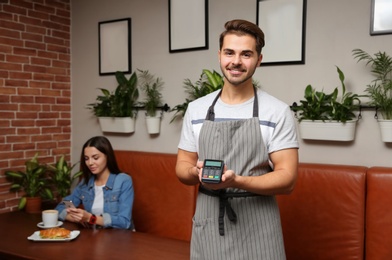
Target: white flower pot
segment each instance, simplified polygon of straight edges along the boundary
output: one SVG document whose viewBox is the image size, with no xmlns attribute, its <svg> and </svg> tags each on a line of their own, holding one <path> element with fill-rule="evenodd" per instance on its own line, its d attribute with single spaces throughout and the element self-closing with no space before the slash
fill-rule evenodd
<svg viewBox="0 0 392 260">
<path fill-rule="evenodd" d="M 107 132 L 126 133 L 133 133 L 135 130 L 135 118 L 127 117 L 98 117 L 99 121 L 102 132 Z"/>
<path fill-rule="evenodd" d="M 392 120 L 388 120 L 378 119 L 379 129 L 380 127 L 381 138 L 383 142 L 392 142 Z"/>
<path fill-rule="evenodd" d="M 161 115 L 157 115 L 154 117 L 146 116 L 147 130 L 149 134 L 156 134 L 160 133 L 160 129 Z"/>
<path fill-rule="evenodd" d="M 330 121 L 314 120 L 316 121 L 308 120 L 302 120 L 299 124 L 299 129 L 300 135 L 302 139 L 319 140 L 344 141 L 350 141 L 354 140 L 355 136 L 355 132 L 357 120 L 348 121 L 344 123 L 335 121 Z"/>
</svg>

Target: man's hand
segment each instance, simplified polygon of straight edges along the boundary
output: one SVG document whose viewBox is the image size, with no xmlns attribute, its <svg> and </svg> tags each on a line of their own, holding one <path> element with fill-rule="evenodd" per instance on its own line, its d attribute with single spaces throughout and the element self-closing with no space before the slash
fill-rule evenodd
<svg viewBox="0 0 392 260">
<path fill-rule="evenodd" d="M 216 184 L 202 182 L 202 172 L 203 162 L 198 161 L 197 166 L 199 170 L 199 179 L 203 186 L 208 189 L 215 190 L 223 189 L 233 187 L 235 181 L 236 175 L 233 170 L 227 170 L 227 166 L 225 164 L 224 168 L 224 172 L 221 179 L 221 182 Z"/>
</svg>

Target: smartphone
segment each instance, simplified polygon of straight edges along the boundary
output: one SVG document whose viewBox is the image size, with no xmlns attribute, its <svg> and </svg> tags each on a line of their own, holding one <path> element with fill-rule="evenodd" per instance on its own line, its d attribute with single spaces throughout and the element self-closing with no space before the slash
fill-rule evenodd
<svg viewBox="0 0 392 260">
<path fill-rule="evenodd" d="M 203 168 L 202 173 L 202 182 L 207 183 L 220 183 L 224 168 L 224 162 L 221 160 L 219 160 L 205 159 Z"/>
<path fill-rule="evenodd" d="M 72 201 L 70 200 L 63 200 L 64 205 L 65 203 L 66 208 L 76 208 Z"/>
</svg>

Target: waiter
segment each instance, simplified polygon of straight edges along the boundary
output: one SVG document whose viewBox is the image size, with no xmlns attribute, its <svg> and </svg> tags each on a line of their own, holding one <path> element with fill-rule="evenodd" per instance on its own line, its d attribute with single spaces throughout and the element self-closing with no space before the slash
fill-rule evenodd
<svg viewBox="0 0 392 260">
<path fill-rule="evenodd" d="M 298 156 L 298 144 L 293 115 L 288 105 L 254 86 L 252 76 L 262 60 L 261 50 L 264 45 L 264 34 L 258 26 L 245 20 L 234 20 L 225 23 L 225 30 L 220 36 L 220 47 L 218 55 L 221 70 L 224 76 L 224 85 L 222 89 L 191 102 L 185 114 L 177 158 L 176 173 L 181 182 L 188 185 L 199 185 L 199 191 L 193 223 L 191 243 L 191 259 L 211 260 L 231 259 L 235 260 L 244 259 L 252 260 L 259 259 L 286 259 L 278 206 L 274 194 L 289 194 L 293 190 L 297 178 Z M 200 182 L 204 159 L 221 160 L 225 163 L 224 172 L 220 183 L 213 184 Z"/>
</svg>

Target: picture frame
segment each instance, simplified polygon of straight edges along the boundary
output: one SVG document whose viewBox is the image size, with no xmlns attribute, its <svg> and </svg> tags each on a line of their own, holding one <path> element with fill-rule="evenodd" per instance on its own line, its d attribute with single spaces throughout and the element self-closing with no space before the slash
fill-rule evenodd
<svg viewBox="0 0 392 260">
<path fill-rule="evenodd" d="M 168 0 L 169 8 L 169 52 L 171 53 L 191 51 L 202 50 L 208 49 L 208 0 Z"/>
<path fill-rule="evenodd" d="M 124 73 L 131 73 L 131 18 L 125 18 L 121 19 L 98 22 L 99 40 L 99 76 L 111 75 L 115 75 L 116 71 L 120 71 Z"/>
<path fill-rule="evenodd" d="M 257 20 L 256 23 L 263 31 L 265 35 L 265 46 L 262 51 L 263 55 L 263 60 L 260 65 L 262 66 L 275 65 L 305 64 L 305 46 L 306 24 L 306 10 L 307 0 L 256 0 L 257 4 L 256 13 Z"/>
<path fill-rule="evenodd" d="M 371 18 L 370 31 L 370 35 L 379 35 L 392 34 L 392 0 L 372 0 L 371 3 Z"/>
</svg>

